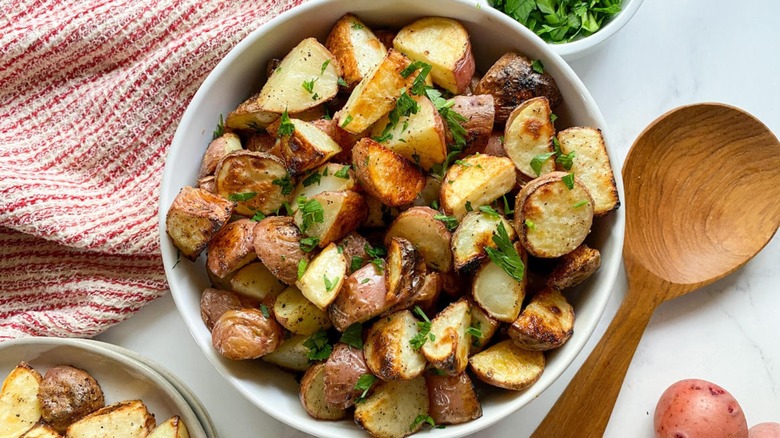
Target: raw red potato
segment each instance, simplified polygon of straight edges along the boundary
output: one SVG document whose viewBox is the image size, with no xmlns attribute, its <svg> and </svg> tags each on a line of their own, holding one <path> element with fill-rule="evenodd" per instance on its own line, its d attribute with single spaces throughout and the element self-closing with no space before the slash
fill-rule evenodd
<svg viewBox="0 0 780 438">
<path fill-rule="evenodd" d="M 745 416 L 738 402 L 728 391 L 713 383 L 698 379 L 685 379 L 673 384 L 662 394 L 656 407 L 654 418 L 655 434 L 657 438 L 702 437 L 723 437 L 748 438 L 748 430 Z"/>
</svg>

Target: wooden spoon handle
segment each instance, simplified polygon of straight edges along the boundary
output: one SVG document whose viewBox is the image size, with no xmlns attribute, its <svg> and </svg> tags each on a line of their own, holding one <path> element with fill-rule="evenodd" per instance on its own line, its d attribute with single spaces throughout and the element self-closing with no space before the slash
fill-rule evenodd
<svg viewBox="0 0 780 438">
<path fill-rule="evenodd" d="M 602 437 L 633 356 L 649 320 L 657 304 L 653 301 L 654 291 L 649 283 L 629 285 L 629 295 L 622 303 L 603 337 L 532 436 L 536 438 L 595 437 Z"/>
</svg>

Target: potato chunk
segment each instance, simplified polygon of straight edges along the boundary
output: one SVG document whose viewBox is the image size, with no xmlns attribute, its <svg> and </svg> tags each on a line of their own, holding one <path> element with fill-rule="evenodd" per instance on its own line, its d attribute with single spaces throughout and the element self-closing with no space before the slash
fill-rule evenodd
<svg viewBox="0 0 780 438">
<path fill-rule="evenodd" d="M 284 192 L 282 181 L 290 177 L 283 161 L 270 154 L 242 150 L 230 153 L 221 160 L 215 171 L 215 181 L 217 193 L 224 198 L 237 200 L 235 212 L 251 218 L 258 211 L 266 215 L 276 212 L 289 197 Z"/>
<path fill-rule="evenodd" d="M 572 336 L 575 317 L 573 308 L 558 290 L 551 288 L 545 288 L 535 294 L 520 316 L 511 325 L 508 332 L 510 336 L 517 345 L 528 350 L 544 351 L 560 347 Z"/>
<path fill-rule="evenodd" d="M 508 192 L 514 188 L 516 178 L 515 167 L 511 160 L 507 158 L 480 154 L 467 157 L 452 165 L 447 171 L 443 179 L 441 190 L 441 204 L 446 214 L 455 216 L 459 221 L 467 212 L 467 202 L 472 209 L 476 210 L 481 206 L 487 205 Z"/>
<path fill-rule="evenodd" d="M 309 255 L 301 249 L 300 241 L 304 236 L 295 224 L 292 217 L 276 216 L 269 216 L 260 221 L 255 228 L 253 245 L 257 256 L 276 278 L 288 285 L 295 284 L 297 278 L 298 266 L 304 258 L 308 263 Z"/>
<path fill-rule="evenodd" d="M 257 255 L 254 249 L 254 230 L 257 222 L 247 219 L 241 219 L 230 223 L 217 233 L 209 244 L 207 256 L 207 268 L 215 275 L 222 278 L 255 260 Z"/>
<path fill-rule="evenodd" d="M 275 350 L 282 340 L 283 334 L 282 327 L 271 317 L 266 317 L 260 309 L 246 308 L 247 309 L 229 310 L 223 313 L 214 325 L 212 331 L 212 343 L 215 349 L 223 356 L 229 359 L 238 360 L 256 359 Z"/>
<path fill-rule="evenodd" d="M 0 392 L 0 435 L 11 437 L 17 437 L 32 427 L 41 418 L 42 408 L 38 395 L 42 381 L 41 375 L 25 362 L 20 362 L 4 380 Z"/>
<path fill-rule="evenodd" d="M 335 24 L 328 36 L 325 45 L 338 61 L 343 71 L 343 78 L 349 87 L 353 87 L 381 63 L 387 54 L 387 49 L 367 25 L 352 14 L 345 14 Z"/>
<path fill-rule="evenodd" d="M 87 372 L 81 369 L 65 365 L 60 365 L 48 369 L 41 383 L 38 396 L 42 409 L 42 414 L 41 418 L 59 433 L 65 433 L 68 425 L 105 406 L 104 394 L 98 382 Z"/>
<path fill-rule="evenodd" d="M 477 268 L 483 260 L 487 259 L 486 247 L 497 247 L 492 237 L 497 233 L 499 224 L 503 224 L 510 240 L 515 239 L 516 235 L 515 231 L 511 224 L 501 215 L 490 214 L 477 210 L 465 215 L 452 236 L 451 247 L 454 259 L 454 266 L 456 270 L 470 272 Z"/>
<path fill-rule="evenodd" d="M 538 97 L 527 100 L 520 105 L 511 113 L 507 122 L 504 137 L 504 149 L 519 171 L 529 180 L 543 174 L 555 170 L 555 156 L 550 155 L 553 151 L 552 139 L 554 135 L 554 128 L 550 118 L 551 112 L 547 99 L 543 97 Z M 535 159 L 539 159 L 539 173 L 534 169 L 532 163 Z M 545 160 L 540 159 L 547 156 Z"/>
<path fill-rule="evenodd" d="M 547 278 L 547 286 L 560 290 L 576 286 L 584 281 L 599 269 L 601 262 L 601 256 L 599 251 L 582 244 L 571 252 L 561 257 L 553 270 Z"/>
<path fill-rule="evenodd" d="M 325 363 L 318 363 L 308 369 L 301 380 L 299 391 L 299 397 L 304 408 L 310 416 L 317 419 L 324 420 L 338 420 L 346 417 L 347 413 L 344 409 L 336 407 L 328 403 L 326 399 L 324 382 L 325 372 Z"/>
<path fill-rule="evenodd" d="M 463 372 L 455 376 L 441 375 L 429 371 L 425 376 L 430 400 L 430 416 L 436 424 L 460 424 L 482 417 L 482 407 L 473 384 L 467 373 Z"/>
<path fill-rule="evenodd" d="M 194 261 L 206 247 L 211 238 L 227 223 L 233 211 L 235 203 L 202 189 L 187 186 L 181 189 L 171 206 L 166 217 L 166 232 L 171 238 L 173 243 L 183 256 Z"/>
<path fill-rule="evenodd" d="M 360 193 L 350 190 L 320 193 L 307 200 L 298 199 L 299 208 L 294 217 L 295 224 L 308 236 L 317 239 L 318 246 L 322 248 L 356 230 L 365 219 L 367 214 L 367 208 L 365 199 Z M 321 221 L 318 215 L 321 210 Z"/>
<path fill-rule="evenodd" d="M 309 336 L 321 329 L 328 329 L 331 325 L 327 313 L 319 308 L 305 297 L 298 288 L 291 286 L 283 291 L 277 298 L 274 304 L 273 311 L 277 321 L 286 329 L 295 334 L 305 335 Z"/>
<path fill-rule="evenodd" d="M 189 432 L 181 417 L 175 415 L 164 422 L 156 427 L 147 438 L 189 438 Z"/>
<path fill-rule="evenodd" d="M 331 354 L 325 363 L 324 388 L 326 401 L 332 406 L 345 409 L 351 407 L 364 391 L 354 388 L 362 376 L 370 373 L 366 364 L 362 349 L 355 348 L 343 343 L 339 343 L 334 346 Z"/>
<path fill-rule="evenodd" d="M 140 400 L 129 400 L 112 404 L 96 411 L 69 426 L 65 435 L 70 438 L 90 438 L 99 437 L 126 438 L 145 438 L 156 426 L 155 418 L 148 410 L 145 404 Z"/>
<path fill-rule="evenodd" d="M 324 311 L 331 302 L 334 301 L 346 279 L 347 263 L 345 258 L 335 243 L 331 243 L 318 254 L 309 264 L 305 271 L 296 284 L 306 298 L 313 303 L 320 309 Z"/>
<path fill-rule="evenodd" d="M 417 324 L 418 320 L 407 310 L 403 310 L 384 318 L 378 319 L 371 327 L 368 332 L 364 348 L 366 363 L 373 374 L 384 380 L 409 380 L 421 375 L 426 365 L 426 360 L 423 354 L 412 346 L 411 341 L 419 332 Z"/>
<path fill-rule="evenodd" d="M 428 207 L 413 207 L 400 214 L 390 226 L 385 235 L 385 242 L 387 246 L 393 237 L 399 237 L 408 240 L 420 253 L 429 268 L 444 272 L 449 271 L 452 267 L 452 251 L 450 245 L 452 236 L 443 222 L 433 218 L 440 213 Z"/>
<path fill-rule="evenodd" d="M 375 264 L 369 263 L 356 271 L 348 277 L 339 294 L 328 308 L 328 315 L 336 329 L 342 332 L 353 323 L 367 321 L 383 312 L 388 307 L 387 300 L 387 284 L 384 272 L 379 270 Z"/>
<path fill-rule="evenodd" d="M 520 282 L 511 276 L 492 260 L 486 260 L 476 273 L 472 285 L 472 296 L 474 300 L 490 317 L 503 322 L 511 322 L 516 319 L 520 312 L 525 295 L 527 278 L 525 274 Z M 523 263 L 527 264 L 525 252 L 520 244 L 516 243 L 515 248 Z"/>
<path fill-rule="evenodd" d="M 425 186 L 425 176 L 414 164 L 369 138 L 363 138 L 353 147 L 353 163 L 359 181 L 368 193 L 381 201 L 385 205 L 395 207 L 410 204 L 419 194 Z"/>
<path fill-rule="evenodd" d="M 303 344 L 310 338 L 306 335 L 293 335 L 286 339 L 273 351 L 261 357 L 263 361 L 273 364 L 283 369 L 295 372 L 302 372 L 307 370 L 312 364 L 308 357 L 310 349 Z"/>
<path fill-rule="evenodd" d="M 467 331 L 471 322 L 471 310 L 468 301 L 462 299 L 449 305 L 435 316 L 431 322 L 430 333 L 434 335 L 434 339 L 425 342 L 422 347 L 422 351 L 429 363 L 451 376 L 457 375 L 465 371 L 468 364 L 468 355 L 471 343 L 471 336 Z"/>
<path fill-rule="evenodd" d="M 533 384 L 541 377 L 545 364 L 545 357 L 543 352 L 525 350 L 518 346 L 508 338 L 469 358 L 470 366 L 476 377 L 484 382 L 497 387 L 512 390 L 521 390 Z"/>
<path fill-rule="evenodd" d="M 213 174 L 217 165 L 225 155 L 235 151 L 242 150 L 241 142 L 239 136 L 234 133 L 228 132 L 213 140 L 209 145 L 203 157 L 201 166 L 198 177 L 203 178 Z"/>
<path fill-rule="evenodd" d="M 278 130 L 281 123 L 281 119 L 267 128 L 269 132 L 280 138 L 279 147 L 280 153 L 289 171 L 296 175 L 315 168 L 323 164 L 341 151 L 341 147 L 326 133 L 312 123 L 292 117 L 290 121 L 294 129 L 290 135 L 280 135 Z"/>
<path fill-rule="evenodd" d="M 364 401 L 356 406 L 354 417 L 356 423 L 369 432 L 372 436 L 380 438 L 402 438 L 418 431 L 422 428 L 422 422 L 415 422 L 419 415 L 427 416 L 429 407 L 429 399 L 424 377 L 420 376 L 409 380 L 383 382 L 377 386 L 373 394 Z"/>
</svg>

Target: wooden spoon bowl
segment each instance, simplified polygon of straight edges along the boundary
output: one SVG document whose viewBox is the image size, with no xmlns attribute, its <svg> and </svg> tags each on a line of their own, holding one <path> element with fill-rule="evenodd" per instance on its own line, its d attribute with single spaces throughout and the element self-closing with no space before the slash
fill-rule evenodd
<svg viewBox="0 0 780 438">
<path fill-rule="evenodd" d="M 628 292 L 604 336 L 535 432 L 533 437 L 602 437 L 633 355 L 650 318 L 659 304 L 709 284 L 733 272 L 746 263 L 768 243 L 780 225 L 780 143 L 767 127 L 752 116 L 736 108 L 720 104 L 696 104 L 675 109 L 661 116 L 642 132 L 630 150 L 623 169 L 625 190 L 626 226 L 623 255 L 628 281 Z"/>
</svg>

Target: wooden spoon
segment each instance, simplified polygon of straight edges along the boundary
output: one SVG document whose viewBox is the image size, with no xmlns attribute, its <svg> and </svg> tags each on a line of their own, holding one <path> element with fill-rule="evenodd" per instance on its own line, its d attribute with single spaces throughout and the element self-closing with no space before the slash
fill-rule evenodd
<svg viewBox="0 0 780 438">
<path fill-rule="evenodd" d="M 765 246 L 776 232 L 780 222 L 780 143 L 767 127 L 750 115 L 736 108 L 720 104 L 698 104 L 675 109 L 661 116 L 642 132 L 630 150 L 623 169 L 627 220 L 623 254 L 628 282 L 628 292 L 603 337 L 533 435 L 539 438 L 602 437 L 626 373 L 641 337 L 656 307 L 664 301 L 683 295 L 726 276 L 741 267 Z"/>
</svg>

